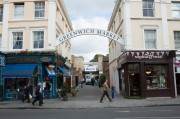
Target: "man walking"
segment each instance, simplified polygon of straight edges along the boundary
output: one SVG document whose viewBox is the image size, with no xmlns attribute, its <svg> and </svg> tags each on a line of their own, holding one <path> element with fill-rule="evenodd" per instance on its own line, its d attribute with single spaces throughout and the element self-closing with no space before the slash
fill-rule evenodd
<svg viewBox="0 0 180 119">
<path fill-rule="evenodd" d="M 112 100 L 109 96 L 108 92 L 108 88 L 110 91 L 110 89 L 107 84 L 107 80 L 102 84 L 101 88 L 103 92 L 102 96 L 100 100 L 100 103 L 102 103 L 104 96 L 108 96 L 107 97 L 111 103 L 112 101 Z"/>
<path fill-rule="evenodd" d="M 36 102 L 37 101 L 39 100 L 39 106 L 44 106 L 41 104 L 43 104 L 43 100 L 42 91 L 42 84 L 40 82 L 36 88 L 35 95 L 36 93 L 36 98 L 32 101 L 32 105 L 34 105 Z"/>
</svg>

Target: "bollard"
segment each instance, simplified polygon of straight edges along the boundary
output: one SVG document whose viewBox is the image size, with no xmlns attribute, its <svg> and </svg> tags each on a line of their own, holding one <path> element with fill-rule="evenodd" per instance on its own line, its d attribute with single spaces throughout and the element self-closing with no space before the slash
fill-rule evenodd
<svg viewBox="0 0 180 119">
<path fill-rule="evenodd" d="M 111 91 L 112 95 L 112 99 L 114 99 L 114 87 L 113 85 Z"/>
</svg>

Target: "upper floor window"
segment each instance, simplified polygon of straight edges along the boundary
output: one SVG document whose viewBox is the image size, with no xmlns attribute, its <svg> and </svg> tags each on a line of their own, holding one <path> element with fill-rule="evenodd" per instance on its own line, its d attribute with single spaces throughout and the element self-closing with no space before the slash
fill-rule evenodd
<svg viewBox="0 0 180 119">
<path fill-rule="evenodd" d="M 144 34 L 145 44 L 145 49 L 156 49 L 156 30 L 144 30 Z"/>
<path fill-rule="evenodd" d="M 180 31 L 174 31 L 174 39 L 175 49 L 180 49 Z"/>
<path fill-rule="evenodd" d="M 45 2 L 35 2 L 35 18 L 43 18 L 45 15 Z"/>
<path fill-rule="evenodd" d="M 3 20 L 3 6 L 0 6 L 0 22 L 4 21 Z"/>
<path fill-rule="evenodd" d="M 154 1 L 152 0 L 144 0 L 142 1 L 143 7 L 143 16 L 150 17 L 154 17 Z"/>
<path fill-rule="evenodd" d="M 44 48 L 44 31 L 33 31 L 33 48 Z"/>
<path fill-rule="evenodd" d="M 13 37 L 13 49 L 22 49 L 23 45 L 23 32 L 14 32 L 12 33 Z"/>
<path fill-rule="evenodd" d="M 0 47 L 2 47 L 2 34 L 0 34 Z"/>
<path fill-rule="evenodd" d="M 24 16 L 24 3 L 15 3 L 14 6 L 14 19 L 17 20 L 22 20 Z"/>
<path fill-rule="evenodd" d="M 180 18 L 180 2 L 173 2 L 172 5 L 172 17 L 175 18 Z"/>
</svg>

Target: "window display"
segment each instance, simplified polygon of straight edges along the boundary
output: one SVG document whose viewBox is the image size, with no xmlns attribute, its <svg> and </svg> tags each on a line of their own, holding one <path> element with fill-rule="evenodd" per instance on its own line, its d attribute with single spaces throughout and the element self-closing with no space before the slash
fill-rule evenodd
<svg viewBox="0 0 180 119">
<path fill-rule="evenodd" d="M 147 85 L 147 89 L 160 89 L 167 88 L 167 66 L 163 65 L 147 65 L 145 66 L 146 70 L 146 75 Z"/>
</svg>

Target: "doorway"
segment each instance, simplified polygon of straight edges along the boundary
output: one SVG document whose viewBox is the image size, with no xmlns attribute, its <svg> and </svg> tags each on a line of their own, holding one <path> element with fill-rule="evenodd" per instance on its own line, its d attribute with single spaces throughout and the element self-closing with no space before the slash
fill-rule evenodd
<svg viewBox="0 0 180 119">
<path fill-rule="evenodd" d="M 180 95 L 180 73 L 176 73 L 176 82 L 177 90 L 177 94 Z"/>
<path fill-rule="evenodd" d="M 129 87 L 129 96 L 140 96 L 140 77 L 139 68 L 139 64 L 135 63 L 137 64 L 129 64 L 128 67 L 128 73 Z"/>
</svg>

